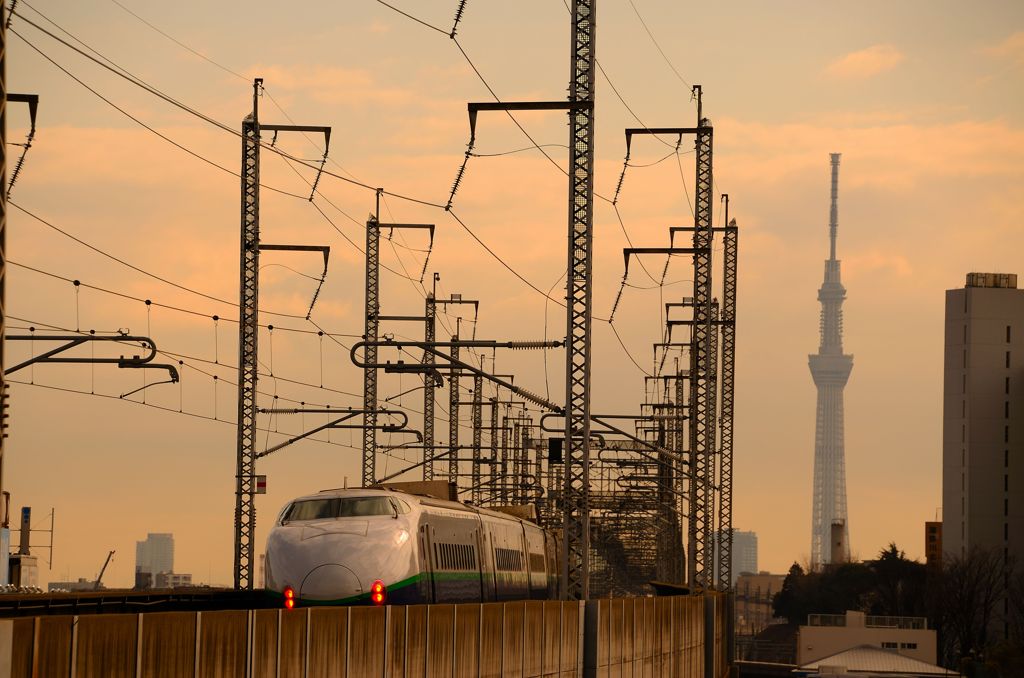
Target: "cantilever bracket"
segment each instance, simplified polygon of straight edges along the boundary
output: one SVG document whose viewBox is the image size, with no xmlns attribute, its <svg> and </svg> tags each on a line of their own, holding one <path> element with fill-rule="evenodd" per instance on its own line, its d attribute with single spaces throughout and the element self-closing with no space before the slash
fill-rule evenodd
<svg viewBox="0 0 1024 678">
<path fill-rule="evenodd" d="M 22 151 L 20 156 L 14 166 L 7 189 L 9 195 L 15 184 L 23 167 L 28 152 L 32 145 L 36 131 L 36 121 L 39 98 L 39 96 L 34 94 L 22 94 L 10 93 L 6 95 L 7 102 L 20 102 L 27 103 L 29 107 L 30 121 L 30 129 L 28 133 L 24 144 L 17 144 L 22 146 Z"/>
<path fill-rule="evenodd" d="M 259 251 L 280 251 L 319 252 L 323 253 L 324 268 L 315 291 L 308 311 L 306 316 L 306 320 L 310 320 L 313 308 L 317 300 L 328 271 L 328 263 L 330 250 L 330 246 L 298 245 L 285 245 L 259 244 Z"/>
<path fill-rule="evenodd" d="M 589 110 L 594 107 L 594 102 L 590 100 L 579 100 L 573 101 L 505 102 L 471 102 L 467 104 L 471 134 L 470 141 L 470 146 L 474 145 L 477 115 L 478 111 L 516 111 L 527 110 L 531 111 L 548 110 L 564 110 L 568 111 Z"/>
<path fill-rule="evenodd" d="M 66 343 L 5 370 L 3 374 L 8 375 L 34 364 L 41 363 L 106 364 L 115 364 L 119 368 L 151 368 L 168 370 L 170 381 L 161 383 L 175 383 L 180 380 L 177 370 L 173 365 L 168 364 L 152 363 L 158 352 L 154 341 L 148 336 L 116 335 L 7 335 L 4 339 L 8 341 L 58 341 Z M 99 341 L 120 343 L 131 342 L 139 343 L 143 349 L 148 350 L 148 355 L 141 357 L 137 355 L 130 358 L 122 356 L 115 358 L 102 358 L 90 357 L 86 358 L 57 356 L 58 354 L 86 343 Z"/>
</svg>

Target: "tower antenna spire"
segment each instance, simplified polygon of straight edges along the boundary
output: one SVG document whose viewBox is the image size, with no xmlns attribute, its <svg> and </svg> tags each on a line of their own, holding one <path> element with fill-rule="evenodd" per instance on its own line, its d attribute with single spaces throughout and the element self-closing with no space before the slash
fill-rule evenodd
<svg viewBox="0 0 1024 678">
<path fill-rule="evenodd" d="M 830 153 L 831 165 L 831 192 L 830 215 L 829 231 L 830 241 L 830 260 L 834 261 L 836 258 L 836 247 L 838 224 L 838 182 L 841 153 Z"/>
</svg>

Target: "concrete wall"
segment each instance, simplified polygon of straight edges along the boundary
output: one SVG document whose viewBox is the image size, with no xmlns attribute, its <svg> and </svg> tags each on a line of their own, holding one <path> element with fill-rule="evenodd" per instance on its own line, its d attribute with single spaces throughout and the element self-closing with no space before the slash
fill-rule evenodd
<svg viewBox="0 0 1024 678">
<path fill-rule="evenodd" d="M 79 678 L 250 677 L 255 678 L 378 677 L 455 678 L 514 676 L 522 678 L 582 676 L 685 676 L 717 678 L 726 674 L 724 596 L 610 599 L 587 602 L 531 601 L 482 604 L 304 608 L 296 610 L 268 610 L 56 616 L 0 620 L 0 678 L 62 677 Z"/>
</svg>

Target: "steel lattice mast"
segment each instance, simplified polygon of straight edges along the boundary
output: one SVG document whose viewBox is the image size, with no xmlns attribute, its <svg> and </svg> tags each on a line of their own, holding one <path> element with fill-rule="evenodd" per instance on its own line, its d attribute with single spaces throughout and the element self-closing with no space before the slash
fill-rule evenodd
<svg viewBox="0 0 1024 678">
<path fill-rule="evenodd" d="M 449 434 L 448 477 L 449 483 L 458 483 L 459 419 L 459 384 L 462 371 L 453 364 L 449 373 Z M 454 360 L 460 360 L 460 353 L 458 344 L 459 336 L 458 331 L 455 336 L 450 337 L 453 344 L 450 348 L 450 354 Z"/>
<path fill-rule="evenodd" d="M 365 348 L 365 359 L 367 364 L 374 365 L 377 361 L 377 345 L 379 330 L 379 250 L 380 230 L 379 217 L 375 215 L 366 221 L 366 237 L 365 256 L 366 266 L 364 339 L 368 342 Z M 368 487 L 374 484 L 375 480 L 377 406 L 377 368 L 372 368 L 364 368 L 362 471 L 362 486 Z M 377 195 L 379 214 L 379 205 L 380 191 Z"/>
<path fill-rule="evenodd" d="M 572 0 L 573 29 L 569 102 L 588 102 L 589 106 L 570 110 L 570 184 L 566 358 L 564 538 L 565 556 L 563 582 L 566 599 L 587 599 L 589 589 L 589 481 L 590 461 L 589 448 L 590 418 L 592 233 L 593 211 L 593 169 L 595 10 L 596 0 Z"/>
<path fill-rule="evenodd" d="M 719 512 L 718 519 L 719 551 L 719 572 L 718 589 L 730 590 L 732 581 L 732 496 L 733 433 L 735 361 L 735 333 L 737 282 L 738 230 L 735 220 L 727 222 L 723 242 L 723 295 L 721 333 L 721 377 L 719 471 Z"/>
<path fill-rule="evenodd" d="M 690 387 L 690 470 L 691 474 L 688 534 L 689 538 L 689 581 L 692 586 L 707 587 L 713 583 L 709 575 L 706 560 L 709 520 L 713 516 L 714 498 L 711 486 L 714 481 L 709 444 L 713 439 L 715 420 L 712 404 L 711 379 L 712 370 L 716 369 L 711 349 L 712 319 L 712 287 L 711 264 L 713 183 L 712 166 L 712 150 L 713 130 L 707 120 L 702 117 L 701 94 L 700 86 L 694 86 L 698 103 L 698 127 L 696 133 L 696 182 L 693 244 L 694 250 L 694 319 L 691 352 Z"/>
<path fill-rule="evenodd" d="M 423 447 L 424 452 L 423 481 L 430 481 L 434 479 L 434 464 L 433 457 L 434 453 L 435 403 L 435 384 L 436 372 L 428 368 L 424 375 Z M 435 340 L 436 318 L 436 307 L 434 292 L 428 292 L 425 301 L 425 341 L 427 345 L 432 345 Z M 435 357 L 432 352 L 424 350 L 422 362 L 429 367 L 435 365 Z M 435 273 L 435 285 L 438 277 Z"/>
<path fill-rule="evenodd" d="M 241 191 L 241 219 L 238 387 L 236 490 L 235 522 L 234 585 L 236 589 L 251 589 L 253 585 L 252 568 L 252 545 L 255 534 L 255 441 L 257 409 L 256 399 L 258 330 L 259 213 L 259 139 L 258 100 L 262 79 L 258 78 L 254 80 L 253 110 L 251 115 L 246 117 L 242 125 Z"/>
<path fill-rule="evenodd" d="M 6 19 L 7 11 L 0 1 L 0 394 L 6 394 L 6 379 L 4 373 L 6 367 L 3 340 L 6 328 L 6 236 L 7 214 L 7 104 L 8 96 L 6 78 Z M 3 487 L 3 478 L 4 456 L 6 445 L 2 431 L 0 431 L 0 491 Z M 7 524 L 6 508 L 1 508 L 0 524 Z M 0 404 L 0 416 L 2 416 L 2 404 Z"/>
<path fill-rule="evenodd" d="M 811 561 L 812 567 L 831 562 L 833 524 L 842 527 L 842 543 L 837 555 L 844 561 L 849 560 L 849 530 L 847 520 L 844 435 L 844 389 L 852 369 L 853 356 L 843 353 L 842 305 L 846 292 L 841 282 L 840 261 L 835 258 L 838 223 L 838 175 L 841 155 L 835 152 L 831 157 L 831 198 L 829 231 L 830 241 L 830 257 L 825 263 L 824 281 L 817 296 L 821 305 L 819 352 L 809 356 L 809 365 L 817 390 Z"/>
<path fill-rule="evenodd" d="M 480 470 L 482 442 L 482 401 L 483 379 L 482 375 L 475 374 L 473 384 L 472 417 L 473 433 L 472 446 L 471 491 L 471 496 L 474 504 L 480 505 L 482 498 L 481 475 Z"/>
</svg>

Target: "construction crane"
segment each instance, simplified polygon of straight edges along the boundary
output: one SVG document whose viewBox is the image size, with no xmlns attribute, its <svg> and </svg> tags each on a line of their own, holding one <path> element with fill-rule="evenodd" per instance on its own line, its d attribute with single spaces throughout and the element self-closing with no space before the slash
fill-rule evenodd
<svg viewBox="0 0 1024 678">
<path fill-rule="evenodd" d="M 105 571 L 110 562 L 112 557 L 115 554 L 116 550 L 111 550 L 108 554 L 104 563 L 98 575 L 94 585 L 94 590 L 99 590 L 101 586 L 101 581 Z"/>
</svg>

